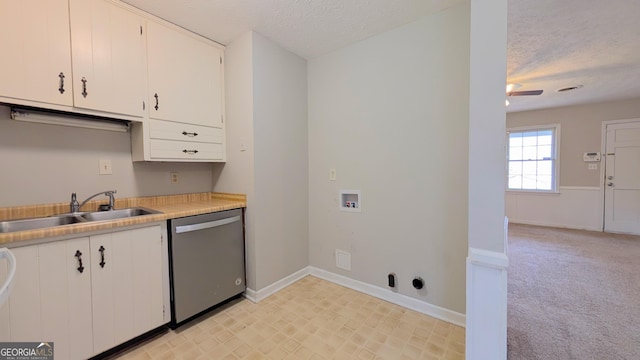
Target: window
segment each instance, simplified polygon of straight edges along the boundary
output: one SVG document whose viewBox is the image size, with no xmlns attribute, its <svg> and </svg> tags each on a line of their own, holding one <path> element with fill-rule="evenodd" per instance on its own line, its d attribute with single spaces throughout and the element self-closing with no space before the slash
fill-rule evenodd
<svg viewBox="0 0 640 360">
<path fill-rule="evenodd" d="M 510 129 L 507 133 L 508 151 L 507 157 L 508 161 L 508 177 L 507 182 L 509 190 L 526 190 L 555 192 L 557 181 L 557 168 L 558 142 L 560 125 L 552 125 L 547 127 Z"/>
</svg>

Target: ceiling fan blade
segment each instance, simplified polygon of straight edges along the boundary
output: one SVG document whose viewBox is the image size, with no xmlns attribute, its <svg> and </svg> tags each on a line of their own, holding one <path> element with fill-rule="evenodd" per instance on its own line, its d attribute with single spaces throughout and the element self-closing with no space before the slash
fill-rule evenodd
<svg viewBox="0 0 640 360">
<path fill-rule="evenodd" d="M 526 90 L 524 91 L 514 91 L 507 93 L 507 96 L 522 96 L 535 95 L 539 95 L 543 93 L 543 90 Z"/>
</svg>

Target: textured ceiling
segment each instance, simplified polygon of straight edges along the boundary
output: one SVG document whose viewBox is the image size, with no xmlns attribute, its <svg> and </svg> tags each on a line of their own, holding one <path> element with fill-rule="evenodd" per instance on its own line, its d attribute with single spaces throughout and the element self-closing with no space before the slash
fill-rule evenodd
<svg viewBox="0 0 640 360">
<path fill-rule="evenodd" d="M 300 56 L 309 59 L 396 27 L 464 1 L 465 0 L 122 0 L 125 2 L 225 45 L 231 42 L 247 31 L 254 30 Z"/>
<path fill-rule="evenodd" d="M 508 0 L 508 81 L 523 85 L 518 90 L 543 89 L 541 96 L 509 97 L 511 104 L 506 110 L 510 112 L 622 99 L 640 98 L 640 0 Z M 123 1 L 225 45 L 249 30 L 254 30 L 304 58 L 310 59 L 430 14 L 469 0 L 125 0 Z M 571 92 L 559 93 L 554 90 L 577 85 L 585 87 Z"/>
<path fill-rule="evenodd" d="M 517 83 L 523 86 L 517 90 L 543 89 L 544 93 L 539 96 L 509 97 L 511 105 L 506 109 L 510 112 L 614 100 L 640 98 L 640 0 L 508 0 L 508 65 L 507 78 L 509 83 Z M 568 92 L 558 93 L 557 89 L 583 84 L 583 88 Z"/>
</svg>

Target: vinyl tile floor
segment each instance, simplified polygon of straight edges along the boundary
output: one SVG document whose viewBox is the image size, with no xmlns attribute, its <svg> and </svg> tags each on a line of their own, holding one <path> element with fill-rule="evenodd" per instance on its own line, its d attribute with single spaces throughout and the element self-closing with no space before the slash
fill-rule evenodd
<svg viewBox="0 0 640 360">
<path fill-rule="evenodd" d="M 410 359 L 464 359 L 465 333 L 463 328 L 312 276 L 308 276 L 256 304 L 245 299 L 235 300 L 204 316 L 114 357 L 123 360 L 168 359 L 219 359 L 223 360 L 248 359 Z"/>
</svg>

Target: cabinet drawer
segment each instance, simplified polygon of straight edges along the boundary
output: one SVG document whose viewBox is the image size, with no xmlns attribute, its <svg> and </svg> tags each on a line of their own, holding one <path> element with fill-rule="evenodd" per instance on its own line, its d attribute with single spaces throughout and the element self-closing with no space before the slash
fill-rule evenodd
<svg viewBox="0 0 640 360">
<path fill-rule="evenodd" d="M 150 139 L 150 155 L 152 159 L 171 159 L 194 160 L 223 160 L 223 144 L 204 143 L 184 141 L 177 141 L 154 139 Z"/>
<path fill-rule="evenodd" d="M 188 142 L 215 143 L 219 144 L 223 142 L 223 133 L 221 128 L 217 128 L 188 124 L 166 121 L 154 120 L 150 120 L 150 137 L 153 139 L 159 139 L 183 141 Z"/>
</svg>

